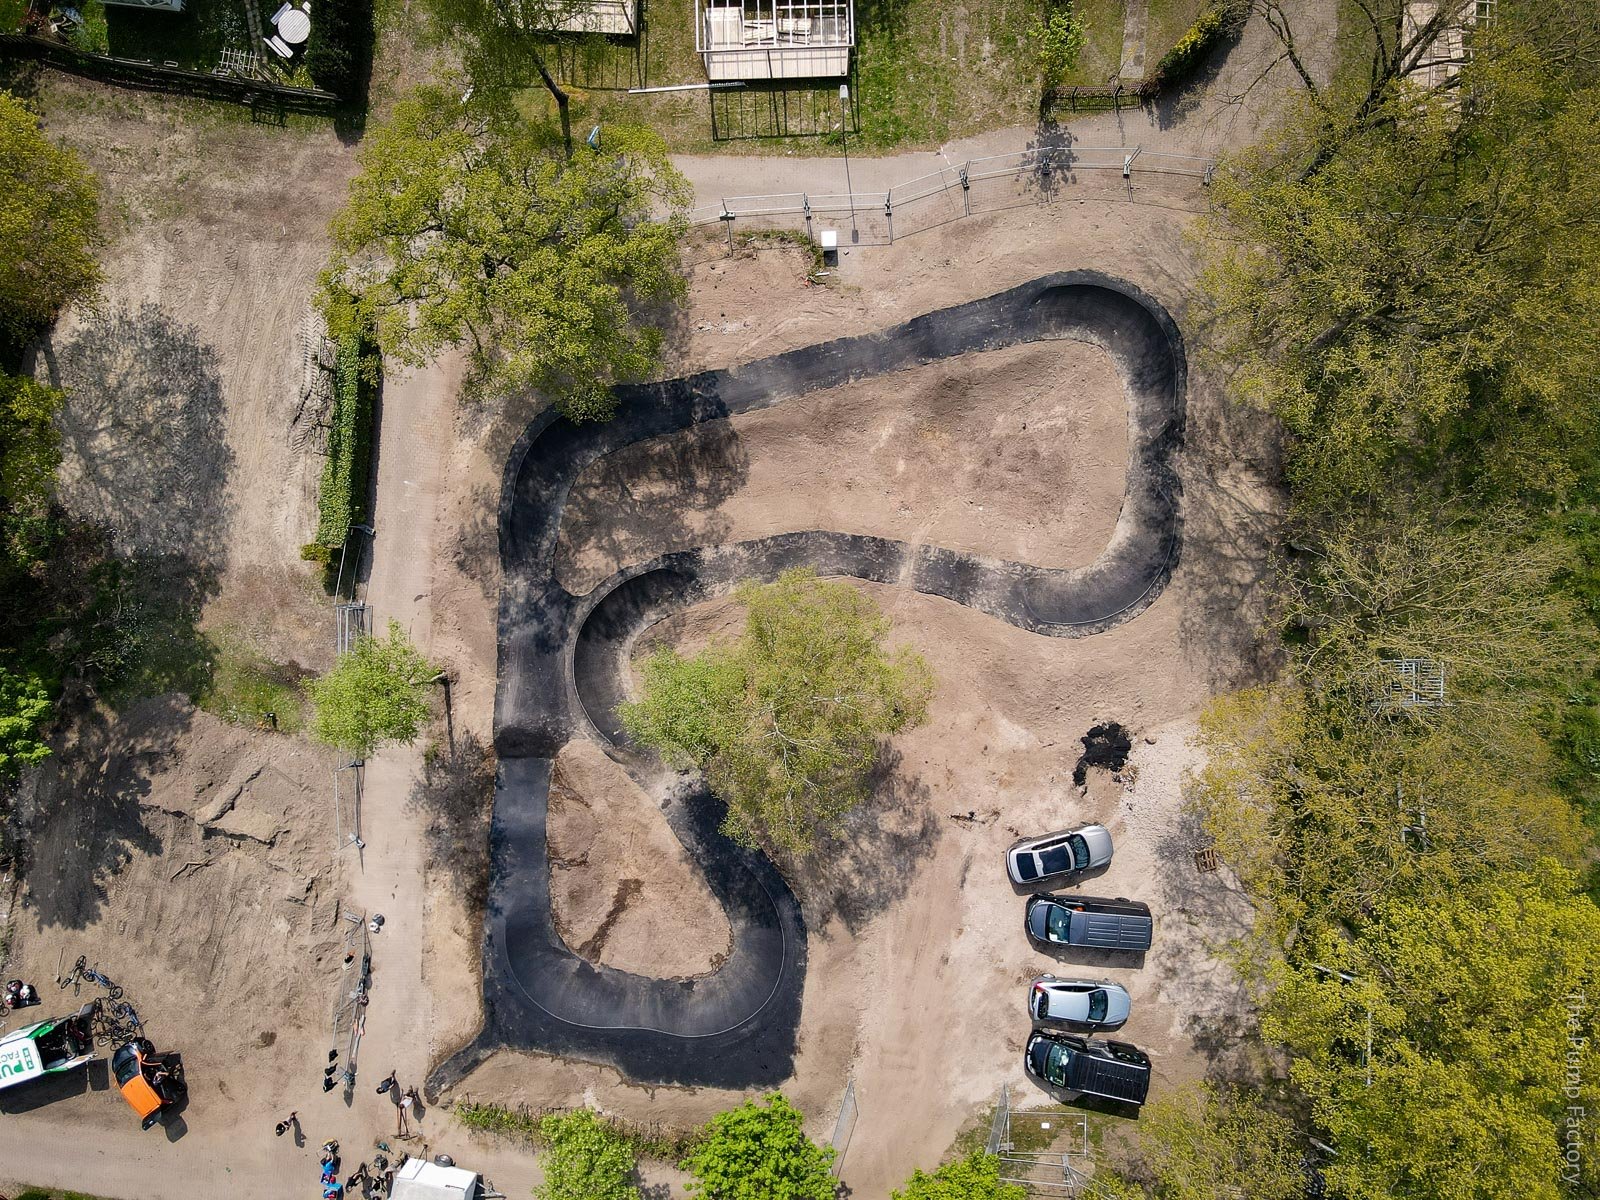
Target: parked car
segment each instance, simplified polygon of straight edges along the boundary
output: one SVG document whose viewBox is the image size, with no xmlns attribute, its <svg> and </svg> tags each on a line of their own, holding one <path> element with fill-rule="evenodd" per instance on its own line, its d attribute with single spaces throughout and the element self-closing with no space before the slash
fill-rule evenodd
<svg viewBox="0 0 1600 1200">
<path fill-rule="evenodd" d="M 1028 900 L 1025 912 L 1025 930 L 1031 940 L 1047 947 L 1056 945 L 1127 951 L 1146 951 L 1152 946 L 1153 920 L 1148 904 L 1123 898 L 1112 899 L 1083 895 L 1038 893 Z"/>
<path fill-rule="evenodd" d="M 1131 998 L 1123 987 L 1110 981 L 1058 980 L 1053 974 L 1038 976 L 1031 984 L 1028 1003 L 1030 1015 L 1040 1022 L 1062 1022 L 1081 1027 L 1097 1029 L 1117 1029 L 1127 1022 L 1131 1009 Z"/>
<path fill-rule="evenodd" d="M 1048 877 L 1072 875 L 1108 865 L 1112 861 L 1113 845 L 1109 831 L 1102 825 L 1092 824 L 1073 829 L 1019 840 L 1008 849 L 1006 859 L 1008 874 L 1014 885 L 1026 885 Z"/>
<path fill-rule="evenodd" d="M 1147 1097 L 1151 1069 L 1149 1057 L 1132 1044 L 1115 1041 L 1103 1041 L 1040 1030 L 1033 1033 L 1025 1047 L 1024 1070 L 1050 1088 L 1108 1099 L 1141 1106 Z"/>
<path fill-rule="evenodd" d="M 174 1055 L 155 1055 L 153 1044 L 148 1039 L 136 1038 L 122 1045 L 112 1057 L 111 1070 L 122 1096 L 141 1121 L 141 1128 L 148 1130 L 160 1120 L 163 1111 L 179 1103 L 187 1092 L 181 1061 Z"/>
</svg>

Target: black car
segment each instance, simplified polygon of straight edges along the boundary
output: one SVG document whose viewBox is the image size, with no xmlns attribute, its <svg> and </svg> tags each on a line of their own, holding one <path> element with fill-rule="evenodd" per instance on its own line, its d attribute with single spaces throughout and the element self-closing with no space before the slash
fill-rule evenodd
<svg viewBox="0 0 1600 1200">
<path fill-rule="evenodd" d="M 1142 1105 L 1148 1093 L 1151 1065 L 1147 1055 L 1129 1043 L 1092 1039 L 1040 1030 L 1031 1035 L 1025 1050 L 1024 1066 L 1029 1075 L 1051 1088 L 1083 1095 L 1089 1095 L 1133 1105 Z"/>
</svg>

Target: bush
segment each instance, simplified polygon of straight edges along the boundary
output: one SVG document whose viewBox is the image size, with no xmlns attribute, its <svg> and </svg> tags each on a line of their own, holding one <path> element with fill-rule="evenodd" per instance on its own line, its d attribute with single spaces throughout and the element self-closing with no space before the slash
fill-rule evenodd
<svg viewBox="0 0 1600 1200">
<path fill-rule="evenodd" d="M 1152 91 L 1179 83 L 1188 78 L 1219 44 L 1237 34 L 1247 12 L 1237 0 L 1222 0 L 1206 9 L 1178 41 L 1162 58 L 1145 82 L 1145 89 Z"/>
<path fill-rule="evenodd" d="M 370 0 L 319 0 L 307 45 L 304 64 L 316 86 L 353 103 L 363 98 L 374 37 L 373 6 Z"/>
<path fill-rule="evenodd" d="M 345 336 L 338 341 L 335 365 L 334 394 L 326 459 L 320 483 L 318 528 L 312 544 L 302 548 L 301 557 L 309 561 L 331 562 L 332 552 L 345 544 L 352 526 L 363 516 L 370 468 L 373 400 L 371 386 L 363 369 L 363 346 L 358 336 Z M 320 554 L 313 547 L 323 548 Z"/>
</svg>

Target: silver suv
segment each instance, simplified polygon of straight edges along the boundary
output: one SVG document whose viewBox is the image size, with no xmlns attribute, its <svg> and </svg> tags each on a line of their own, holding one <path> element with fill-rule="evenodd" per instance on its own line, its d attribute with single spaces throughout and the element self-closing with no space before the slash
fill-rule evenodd
<svg viewBox="0 0 1600 1200">
<path fill-rule="evenodd" d="M 1108 865 L 1112 861 L 1113 845 L 1109 832 L 1103 825 L 1091 824 L 1074 829 L 1019 840 L 1008 849 L 1006 859 L 1008 875 L 1015 885 L 1028 885 L 1049 877 L 1072 875 Z"/>
</svg>

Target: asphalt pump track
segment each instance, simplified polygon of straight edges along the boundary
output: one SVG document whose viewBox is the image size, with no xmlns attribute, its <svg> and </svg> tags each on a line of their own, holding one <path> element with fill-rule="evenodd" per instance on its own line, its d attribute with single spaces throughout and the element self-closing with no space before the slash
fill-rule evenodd
<svg viewBox="0 0 1600 1200">
<path fill-rule="evenodd" d="M 726 593 L 744 578 L 770 579 L 789 566 L 897 585 L 949 599 L 1041 635 L 1083 638 L 1133 618 L 1158 597 L 1178 560 L 1181 545 L 1180 482 L 1173 465 L 1184 431 L 1186 366 L 1181 334 L 1167 312 L 1136 287 L 1094 271 L 1049 275 L 990 297 L 930 313 L 884 331 L 821 343 L 733 368 L 617 389 L 618 413 L 609 423 L 578 425 L 544 412 L 529 425 L 508 459 L 498 517 L 504 580 L 498 619 L 499 671 L 495 726 L 498 767 L 491 833 L 491 873 L 482 961 L 484 1020 L 476 1039 L 443 1062 L 428 1079 L 431 1094 L 453 1086 L 500 1047 L 608 1063 L 636 1082 L 745 1088 L 777 1085 L 792 1073 L 806 962 L 806 933 L 798 903 L 771 862 L 719 833 L 722 805 L 699 785 L 685 785 L 627 745 L 616 717 L 632 644 L 642 630 L 678 610 Z M 1121 514 L 1106 549 L 1087 567 L 1057 570 L 889 539 L 813 530 L 672 553 L 623 569 L 581 597 L 563 589 L 554 572 L 559 528 L 571 485 L 590 464 L 629 445 L 781 403 L 791 397 L 957 356 L 1050 339 L 1072 339 L 1103 347 L 1121 375 L 1129 405 L 1129 462 Z M 552 916 L 546 821 L 553 762 L 562 746 L 574 737 L 593 737 L 654 796 L 728 917 L 732 952 L 714 971 L 689 980 L 645 977 L 590 963 L 564 944 Z"/>
</svg>

